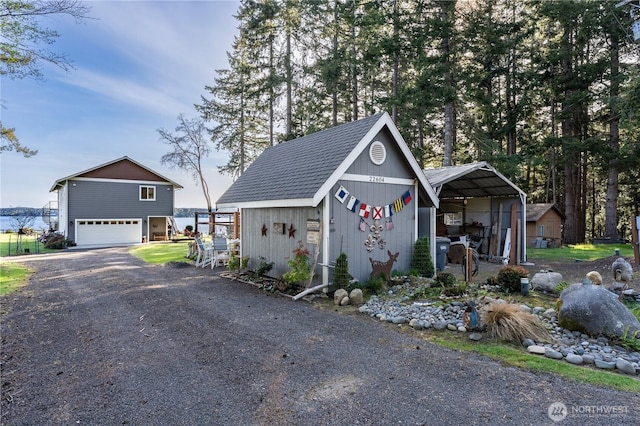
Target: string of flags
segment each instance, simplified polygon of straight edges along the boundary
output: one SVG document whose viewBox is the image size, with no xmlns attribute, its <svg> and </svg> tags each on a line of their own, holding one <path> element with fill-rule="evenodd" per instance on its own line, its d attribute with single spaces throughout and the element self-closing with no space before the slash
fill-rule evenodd
<svg viewBox="0 0 640 426">
<path fill-rule="evenodd" d="M 385 218 L 389 218 L 395 214 L 400 212 L 403 208 L 405 206 L 411 202 L 412 198 L 410 190 L 408 190 L 399 198 L 390 203 L 383 206 L 373 206 L 360 200 L 349 192 L 344 186 L 340 185 L 335 194 L 335 198 L 343 204 L 346 202 L 346 208 L 354 213 L 358 212 L 359 216 L 365 219 L 371 218 L 375 220 Z"/>
</svg>

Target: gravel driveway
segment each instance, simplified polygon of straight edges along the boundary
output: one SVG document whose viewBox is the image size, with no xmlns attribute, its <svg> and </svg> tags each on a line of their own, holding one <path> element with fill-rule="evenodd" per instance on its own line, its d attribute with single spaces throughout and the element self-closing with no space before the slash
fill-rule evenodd
<svg viewBox="0 0 640 426">
<path fill-rule="evenodd" d="M 37 270 L 25 288 L 2 299 L 2 425 L 207 425 L 298 424 L 383 425 L 398 424 L 453 425 L 638 424 L 640 416 L 640 392 L 628 393 L 567 381 L 552 375 L 538 374 L 510 367 L 477 355 L 442 348 L 362 315 L 343 315 L 332 309 L 318 309 L 311 303 L 266 294 L 252 286 L 218 277 L 219 270 L 170 265 L 149 265 L 128 254 L 126 247 L 24 257 L 20 261 Z M 548 409 L 553 402 L 563 402 L 569 414 L 557 423 L 548 414 Z"/>
</svg>

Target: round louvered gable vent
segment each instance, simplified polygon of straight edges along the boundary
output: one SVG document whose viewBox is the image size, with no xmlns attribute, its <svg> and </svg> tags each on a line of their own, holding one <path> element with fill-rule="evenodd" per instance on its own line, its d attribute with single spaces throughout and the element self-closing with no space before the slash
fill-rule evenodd
<svg viewBox="0 0 640 426">
<path fill-rule="evenodd" d="M 370 146 L 369 153 L 370 158 L 373 163 L 377 165 L 383 164 L 386 158 L 386 149 L 382 142 L 378 141 L 374 141 Z"/>
</svg>

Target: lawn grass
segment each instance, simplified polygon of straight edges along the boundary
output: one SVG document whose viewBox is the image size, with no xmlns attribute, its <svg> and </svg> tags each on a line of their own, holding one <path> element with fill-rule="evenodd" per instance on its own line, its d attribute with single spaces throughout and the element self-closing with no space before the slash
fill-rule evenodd
<svg viewBox="0 0 640 426">
<path fill-rule="evenodd" d="M 188 241 L 183 242 L 172 242 L 150 243 L 133 247 L 129 250 L 130 253 L 148 263 L 157 264 L 172 262 L 190 262 L 186 257 L 188 250 Z"/>
<path fill-rule="evenodd" d="M 474 342 L 462 340 L 459 335 L 454 335 L 447 333 L 427 336 L 427 340 L 452 349 L 473 352 L 490 357 L 505 364 L 538 372 L 552 373 L 567 379 L 628 392 L 640 392 L 640 380 L 617 373 L 594 369 L 584 366 L 577 366 L 565 362 L 547 358 L 543 356 L 530 354 L 520 349 L 505 343 L 493 342 Z"/>
<path fill-rule="evenodd" d="M 21 286 L 25 285 L 29 276 L 32 271 L 23 265 L 11 262 L 0 262 L 0 295 L 5 295 L 11 293 Z"/>
<path fill-rule="evenodd" d="M 527 258 L 536 259 L 572 262 L 576 260 L 585 260 L 589 261 L 609 257 L 615 255 L 615 250 L 618 249 L 621 257 L 633 257 L 633 244 L 601 244 L 597 245 L 589 244 L 578 244 L 576 245 L 569 245 L 556 248 L 543 248 L 539 249 L 533 248 L 527 248 Z"/>
<path fill-rule="evenodd" d="M 36 235 L 23 235 L 21 239 L 21 249 L 19 252 L 17 245 L 18 237 L 18 233 L 0 233 L 0 257 L 30 254 L 34 254 L 54 252 L 58 250 L 45 248 L 43 244 L 38 241 Z M 28 249 L 29 253 L 25 253 L 25 249 Z"/>
</svg>

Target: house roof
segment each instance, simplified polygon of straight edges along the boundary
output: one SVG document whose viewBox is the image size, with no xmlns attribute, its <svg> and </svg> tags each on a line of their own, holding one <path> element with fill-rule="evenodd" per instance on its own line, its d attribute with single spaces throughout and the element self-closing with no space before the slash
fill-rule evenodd
<svg viewBox="0 0 640 426">
<path fill-rule="evenodd" d="M 551 203 L 533 203 L 531 204 L 527 204 L 526 209 L 526 222 L 535 222 L 539 220 L 544 214 L 551 210 L 555 211 L 563 220 L 565 218 L 564 214 L 559 210 L 555 204 Z"/>
<path fill-rule="evenodd" d="M 84 177 L 90 178 L 111 179 L 143 180 L 165 182 L 171 184 L 176 189 L 182 189 L 183 187 L 177 183 L 161 175 L 145 166 L 126 156 L 114 160 L 91 168 L 60 179 L 56 180 L 50 190 L 52 192 L 63 186 L 69 180 Z M 142 175 L 135 176 L 133 175 L 125 175 L 118 173 L 114 173 L 115 168 L 119 165 L 127 165 L 124 163 L 129 163 L 134 165 L 141 170 L 145 178 L 141 178 Z"/>
<path fill-rule="evenodd" d="M 425 169 L 424 173 L 438 195 L 440 199 L 461 198 L 497 197 L 516 196 L 526 197 L 525 193 L 507 178 L 486 162 L 485 161 L 456 166 L 450 166 L 432 169 Z"/>
<path fill-rule="evenodd" d="M 438 205 L 438 199 L 389 115 L 385 113 L 379 113 L 362 119 L 330 128 L 267 148 L 247 169 L 217 201 L 217 207 L 273 207 L 296 206 L 317 206 L 350 166 L 366 148 L 378 132 L 386 125 L 428 197 L 424 202 L 428 205 Z"/>
</svg>

